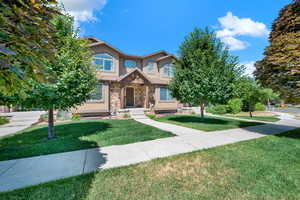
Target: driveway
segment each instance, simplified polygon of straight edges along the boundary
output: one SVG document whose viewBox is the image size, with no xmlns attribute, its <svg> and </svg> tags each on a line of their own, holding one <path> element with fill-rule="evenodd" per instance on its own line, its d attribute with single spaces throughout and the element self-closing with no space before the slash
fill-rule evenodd
<svg viewBox="0 0 300 200">
<path fill-rule="evenodd" d="M 11 117 L 10 120 L 11 121 L 7 124 L 3 125 L 0 126 L 0 136 L 8 135 L 24 129 L 29 127 L 33 124 L 37 122 L 38 122 L 39 119 L 41 114 L 46 113 L 43 111 L 29 111 L 27 112 L 18 112 L 4 113 L 0 113 L 0 116 L 7 116 Z"/>
</svg>

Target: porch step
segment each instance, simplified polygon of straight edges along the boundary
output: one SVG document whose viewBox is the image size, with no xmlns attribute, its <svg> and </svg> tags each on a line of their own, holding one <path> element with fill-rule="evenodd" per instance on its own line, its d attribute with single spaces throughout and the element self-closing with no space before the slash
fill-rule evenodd
<svg viewBox="0 0 300 200">
<path fill-rule="evenodd" d="M 137 108 L 135 109 L 129 109 L 129 113 L 130 113 L 132 119 L 145 119 L 147 118 L 144 113 L 145 111 L 145 109 L 141 108 Z"/>
</svg>

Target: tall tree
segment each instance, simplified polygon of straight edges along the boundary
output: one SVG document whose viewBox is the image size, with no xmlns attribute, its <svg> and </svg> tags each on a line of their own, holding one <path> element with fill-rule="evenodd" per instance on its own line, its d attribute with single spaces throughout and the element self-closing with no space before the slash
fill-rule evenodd
<svg viewBox="0 0 300 200">
<path fill-rule="evenodd" d="M 300 0 L 294 0 L 293 3 L 286 6 L 280 11 L 279 16 L 274 22 L 272 26 L 272 31 L 269 38 L 270 44 L 266 49 L 264 53 L 265 57 L 260 61 L 256 63 L 255 77 L 265 86 L 280 92 L 289 102 L 300 102 L 300 55 L 299 51 L 300 47 Z"/>
<path fill-rule="evenodd" d="M 33 78 L 40 81 L 45 80 L 45 74 L 49 72 L 45 70 L 45 63 L 50 61 L 56 48 L 55 41 L 55 29 L 51 23 L 49 23 L 53 16 L 59 13 L 57 8 L 52 5 L 56 4 L 56 0 L 33 0 L 29 1 L 21 0 L 1 0 L 0 3 L 0 93 L 11 95 L 15 93 L 20 93 L 21 89 L 26 87 L 26 81 Z"/>
<path fill-rule="evenodd" d="M 216 36 L 216 35 L 207 28 L 204 30 L 197 28 L 185 38 L 179 49 L 179 58 L 175 62 L 175 68 L 174 77 L 171 81 L 169 87 L 173 96 L 182 102 L 189 103 L 196 105 L 200 105 L 201 116 L 204 117 L 204 105 L 210 103 L 224 103 L 226 102 L 235 95 L 234 86 L 239 76 L 242 74 L 243 70 L 238 64 L 237 57 L 231 56 L 228 51 L 228 49 L 224 47 L 224 45 Z"/>
<path fill-rule="evenodd" d="M 79 38 L 73 25 L 73 17 L 60 15 L 52 21 L 57 30 L 57 38 L 59 38 L 59 42 L 57 44 L 57 50 L 54 55 L 55 59 L 55 63 L 50 63 L 45 67 L 55 73 L 55 77 L 51 76 L 46 83 L 42 83 L 35 81 L 31 81 L 30 84 L 31 88 L 26 93 L 26 98 L 23 102 L 23 106 L 28 107 L 36 107 L 48 110 L 48 138 L 54 138 L 54 128 L 53 111 L 56 109 L 66 110 L 81 104 L 87 100 L 88 100 L 94 88 L 96 81 L 95 75 L 91 67 L 92 56 L 87 40 Z"/>
</svg>

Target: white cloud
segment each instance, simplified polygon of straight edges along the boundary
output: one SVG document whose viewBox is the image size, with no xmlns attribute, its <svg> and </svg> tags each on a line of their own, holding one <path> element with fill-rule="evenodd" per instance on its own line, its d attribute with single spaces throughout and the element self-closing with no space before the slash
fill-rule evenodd
<svg viewBox="0 0 300 200">
<path fill-rule="evenodd" d="M 97 17 L 95 15 L 95 11 L 99 11 L 106 5 L 107 1 L 108 0 L 60 0 L 64 5 L 65 8 L 68 13 L 73 16 L 76 22 L 76 23 L 81 22 L 92 21 L 96 21 L 97 19 Z"/>
<path fill-rule="evenodd" d="M 227 44 L 230 50 L 240 50 L 244 49 L 248 46 L 250 45 L 248 43 L 237 39 L 233 37 L 222 37 L 221 40 L 223 43 Z"/>
<path fill-rule="evenodd" d="M 266 36 L 270 33 L 269 32 L 266 26 L 266 25 L 260 22 L 253 21 L 252 19 L 248 18 L 239 18 L 235 16 L 230 12 L 228 12 L 226 16 L 218 18 L 218 20 L 222 29 L 217 31 L 216 30 L 217 37 L 218 37 L 226 44 L 227 44 L 230 50 L 238 50 L 245 49 L 248 45 L 249 47 L 248 43 L 237 39 L 235 37 L 239 36 L 243 36 L 260 37 Z"/>
<path fill-rule="evenodd" d="M 245 74 L 248 75 L 253 76 L 253 72 L 254 72 L 256 68 L 255 67 L 255 61 L 245 61 L 247 62 L 243 62 L 240 64 L 245 66 Z"/>
</svg>

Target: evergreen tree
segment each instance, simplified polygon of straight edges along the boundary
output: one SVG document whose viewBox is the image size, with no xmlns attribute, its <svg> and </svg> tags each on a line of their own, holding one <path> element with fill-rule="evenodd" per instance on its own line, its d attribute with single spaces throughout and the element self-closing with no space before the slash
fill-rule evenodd
<svg viewBox="0 0 300 200">
<path fill-rule="evenodd" d="M 300 0 L 294 0 L 293 3 L 286 6 L 280 11 L 279 16 L 274 22 L 272 26 L 272 31 L 269 38 L 270 44 L 266 49 L 264 53 L 264 59 L 256 63 L 255 77 L 265 86 L 280 92 L 287 101 L 298 103 L 300 102 L 300 29 Z"/>
</svg>

